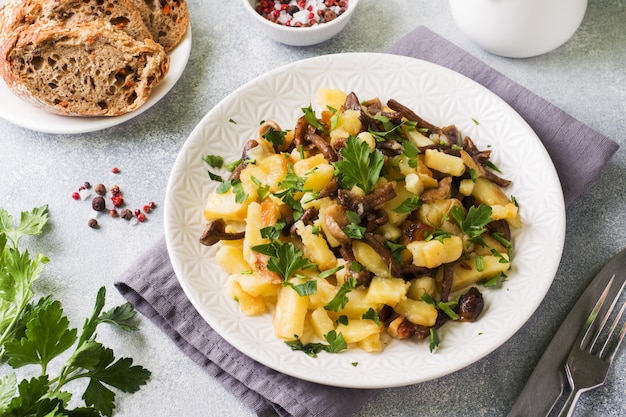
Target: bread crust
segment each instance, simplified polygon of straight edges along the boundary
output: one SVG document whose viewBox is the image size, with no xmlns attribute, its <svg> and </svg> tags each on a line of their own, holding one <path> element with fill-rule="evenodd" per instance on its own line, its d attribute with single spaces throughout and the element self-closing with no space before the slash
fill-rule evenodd
<svg viewBox="0 0 626 417">
<path fill-rule="evenodd" d="M 5 37 L 21 27 L 31 25 L 39 22 L 43 23 L 55 21 L 70 26 L 93 20 L 102 20 L 111 24 L 116 28 L 122 30 L 138 40 L 152 39 L 152 34 L 144 22 L 143 18 L 131 0 L 10 0 L 0 11 L 0 37 Z"/>
<path fill-rule="evenodd" d="M 160 43 L 165 49 L 168 52 L 180 43 L 189 25 L 189 17 L 188 6 L 185 0 L 131 0 L 138 10 L 156 42 Z"/>
<path fill-rule="evenodd" d="M 115 116 L 135 110 L 146 102 L 151 92 L 164 78 L 169 68 L 169 58 L 161 45 L 149 39 L 140 42 L 109 24 L 101 21 L 91 21 L 72 26 L 66 26 L 55 22 L 37 23 L 19 28 L 6 37 L 0 48 L 1 67 L 0 72 L 10 90 L 19 96 L 53 113 L 75 116 Z"/>
</svg>

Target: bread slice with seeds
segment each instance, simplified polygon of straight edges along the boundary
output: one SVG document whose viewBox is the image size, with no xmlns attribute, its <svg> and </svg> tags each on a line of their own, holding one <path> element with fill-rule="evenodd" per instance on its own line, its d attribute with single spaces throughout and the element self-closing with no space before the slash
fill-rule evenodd
<svg viewBox="0 0 626 417">
<path fill-rule="evenodd" d="M 164 79 L 169 67 L 169 59 L 162 46 L 149 39 L 144 42 L 138 41 L 127 34 L 102 21 L 92 21 L 70 26 L 53 22 L 32 24 L 16 30 L 6 38 L 0 48 L 0 73 L 9 88 L 16 94 L 53 113 L 76 116 L 114 116 L 134 111 L 146 102 L 151 92 Z"/>
<path fill-rule="evenodd" d="M 12 0 L 4 5 L 0 12 L 0 37 L 5 37 L 19 28 L 41 22 L 57 22 L 67 25 L 76 25 L 87 21 L 100 20 L 107 22 L 138 40 L 152 39 L 152 35 L 138 10 L 130 0 Z"/>
<path fill-rule="evenodd" d="M 162 45 L 169 52 L 182 41 L 189 24 L 189 14 L 186 0 L 131 0 L 139 11 L 145 23 L 151 32 L 154 40 Z"/>
</svg>

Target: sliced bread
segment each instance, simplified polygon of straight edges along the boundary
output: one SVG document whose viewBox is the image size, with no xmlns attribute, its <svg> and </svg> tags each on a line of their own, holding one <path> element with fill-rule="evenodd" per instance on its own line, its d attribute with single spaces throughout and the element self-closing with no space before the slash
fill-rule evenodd
<svg viewBox="0 0 626 417">
<path fill-rule="evenodd" d="M 8 36 L 0 47 L 0 74 L 14 93 L 54 113 L 77 116 L 114 116 L 133 111 L 145 103 L 151 92 L 163 79 L 169 69 L 169 59 L 162 46 L 149 39 L 144 42 L 137 41 L 125 33 L 102 21 L 92 21 L 75 25 L 67 26 L 54 22 L 32 24 L 16 30 Z"/>
<path fill-rule="evenodd" d="M 162 45 L 168 53 L 170 51 L 181 42 L 189 24 L 189 19 L 188 8 L 186 0 L 131 0 L 139 11 L 142 17 L 152 34 L 154 40 Z"/>
<path fill-rule="evenodd" d="M 152 39 L 152 34 L 144 22 L 143 18 L 131 0 L 11 0 L 0 11 L 0 37 L 5 37 L 20 27 L 42 22 L 55 21 L 70 26 L 93 20 L 102 20 L 110 23 L 115 27 L 124 31 L 137 40 Z"/>
</svg>

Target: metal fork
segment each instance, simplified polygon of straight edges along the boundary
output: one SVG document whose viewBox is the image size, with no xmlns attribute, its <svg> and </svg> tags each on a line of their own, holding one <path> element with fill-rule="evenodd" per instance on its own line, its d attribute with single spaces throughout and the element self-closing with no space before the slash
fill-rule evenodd
<svg viewBox="0 0 626 417">
<path fill-rule="evenodd" d="M 610 325 L 609 330 L 604 329 L 626 285 L 625 281 L 617 293 L 610 302 L 611 304 L 601 320 L 598 320 L 600 311 L 606 301 L 615 277 L 614 275 L 597 301 L 568 357 L 565 368 L 571 391 L 558 417 L 570 417 L 581 394 L 585 392 L 603 385 L 613 359 L 626 332 L 626 322 L 619 329 L 619 324 L 626 308 L 626 300 L 621 306 L 619 311 Z M 604 343 L 600 340 L 602 336 Z"/>
</svg>

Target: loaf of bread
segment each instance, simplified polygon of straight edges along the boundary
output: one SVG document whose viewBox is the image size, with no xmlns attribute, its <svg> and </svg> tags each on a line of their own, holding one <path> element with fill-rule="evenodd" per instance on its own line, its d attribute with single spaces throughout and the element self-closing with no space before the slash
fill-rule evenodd
<svg viewBox="0 0 626 417">
<path fill-rule="evenodd" d="M 115 27 L 124 31 L 137 40 L 153 39 L 152 35 L 138 10 L 130 0 L 12 0 L 5 4 L 0 12 L 0 38 L 4 37 L 21 27 L 37 23 L 56 22 L 70 26 L 93 20 L 102 20 L 110 23 Z"/>
<path fill-rule="evenodd" d="M 21 27 L 6 35 L 0 49 L 0 73 L 10 90 L 19 96 L 54 113 L 78 116 L 114 116 L 133 111 L 145 103 L 152 90 L 164 79 L 169 67 L 169 59 L 163 47 L 149 38 L 140 42 L 107 22 L 95 20 L 73 25 L 64 25 L 57 22 L 40 22 Z"/>
<path fill-rule="evenodd" d="M 180 43 L 187 29 L 189 22 L 188 6 L 185 0 L 131 0 L 139 11 L 148 28 L 151 32 L 154 40 L 162 45 L 167 52 L 171 51 L 174 47 Z"/>
</svg>

